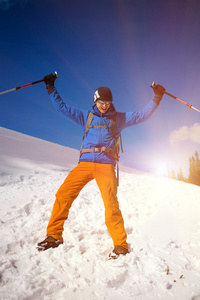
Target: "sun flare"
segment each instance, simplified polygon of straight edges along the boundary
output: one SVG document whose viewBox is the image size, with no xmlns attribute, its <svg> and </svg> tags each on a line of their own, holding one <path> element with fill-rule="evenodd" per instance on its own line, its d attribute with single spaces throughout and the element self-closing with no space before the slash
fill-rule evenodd
<svg viewBox="0 0 200 300">
<path fill-rule="evenodd" d="M 168 170 L 167 163 L 163 162 L 157 162 L 155 165 L 155 173 L 158 174 L 156 175 L 167 176 L 168 172 Z"/>
</svg>

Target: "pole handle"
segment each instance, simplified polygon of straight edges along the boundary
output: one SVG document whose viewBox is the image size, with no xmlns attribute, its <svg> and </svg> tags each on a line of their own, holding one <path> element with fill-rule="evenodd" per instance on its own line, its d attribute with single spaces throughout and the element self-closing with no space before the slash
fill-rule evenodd
<svg viewBox="0 0 200 300">
<path fill-rule="evenodd" d="M 192 105 L 184 101 L 169 93 L 165 91 L 164 93 L 169 96 L 182 103 L 186 105 L 186 107 L 187 105 L 190 110 L 192 107 Z M 154 81 L 153 81 L 151 86 L 149 87 L 154 88 L 155 84 L 156 85 Z"/>
<path fill-rule="evenodd" d="M 16 86 L 16 91 L 17 91 L 22 88 L 36 84 L 37 84 L 44 81 L 44 79 L 40 79 L 42 80 L 35 81 L 31 83 L 27 84 L 17 87 Z M 58 73 L 59 72 L 55 71 L 55 75 L 53 75 L 57 78 L 58 77 Z"/>
</svg>

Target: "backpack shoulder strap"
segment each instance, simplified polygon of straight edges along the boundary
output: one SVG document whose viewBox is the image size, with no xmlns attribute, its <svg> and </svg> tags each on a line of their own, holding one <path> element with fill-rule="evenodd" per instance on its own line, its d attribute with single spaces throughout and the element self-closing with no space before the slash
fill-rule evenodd
<svg viewBox="0 0 200 300">
<path fill-rule="evenodd" d="M 112 116 L 110 120 L 111 124 L 111 129 L 114 137 L 117 142 L 118 153 L 119 151 L 119 144 L 121 149 L 122 154 L 124 152 L 123 150 L 122 141 L 121 132 L 118 139 L 117 138 L 117 134 L 116 119 L 116 114 Z M 120 145 L 119 143 L 120 140 Z"/>
<path fill-rule="evenodd" d="M 88 115 L 85 129 L 85 132 L 82 139 L 81 147 L 80 151 L 80 155 L 81 157 L 81 152 L 83 144 L 84 139 L 89 130 L 91 122 L 92 122 L 94 114 L 90 111 Z"/>
<path fill-rule="evenodd" d="M 85 131 L 83 138 L 83 141 L 85 137 L 88 132 L 92 121 L 94 116 L 94 114 L 90 111 L 88 115 L 86 124 Z"/>
<path fill-rule="evenodd" d="M 117 136 L 116 121 L 116 114 L 114 115 L 110 118 L 111 125 L 111 129 L 114 137 L 117 141 Z"/>
</svg>

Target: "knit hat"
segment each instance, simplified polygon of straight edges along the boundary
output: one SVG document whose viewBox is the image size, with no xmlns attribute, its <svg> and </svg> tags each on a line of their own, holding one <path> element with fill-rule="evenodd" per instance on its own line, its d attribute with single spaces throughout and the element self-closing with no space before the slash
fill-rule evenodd
<svg viewBox="0 0 200 300">
<path fill-rule="evenodd" d="M 113 101 L 113 99 L 111 91 L 108 87 L 100 87 L 95 91 L 94 98 L 94 102 L 96 102 L 98 100 L 109 101 Z"/>
</svg>

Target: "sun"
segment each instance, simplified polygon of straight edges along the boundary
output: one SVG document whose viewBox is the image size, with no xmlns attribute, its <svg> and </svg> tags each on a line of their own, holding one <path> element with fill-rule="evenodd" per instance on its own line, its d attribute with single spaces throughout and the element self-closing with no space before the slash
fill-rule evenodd
<svg viewBox="0 0 200 300">
<path fill-rule="evenodd" d="M 154 167 L 155 171 L 156 174 L 159 175 L 163 176 L 167 176 L 168 172 L 168 170 L 167 163 L 163 162 L 157 162 Z"/>
</svg>

